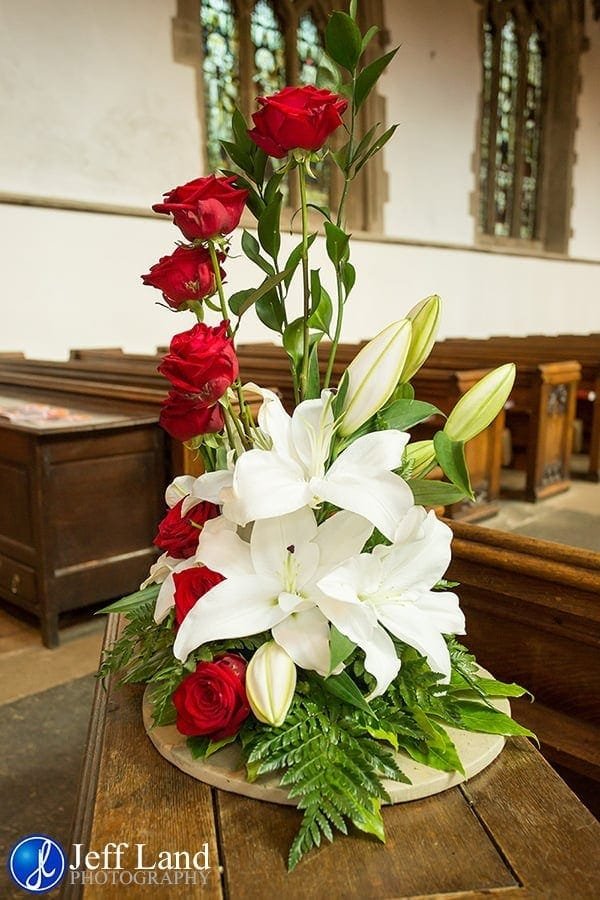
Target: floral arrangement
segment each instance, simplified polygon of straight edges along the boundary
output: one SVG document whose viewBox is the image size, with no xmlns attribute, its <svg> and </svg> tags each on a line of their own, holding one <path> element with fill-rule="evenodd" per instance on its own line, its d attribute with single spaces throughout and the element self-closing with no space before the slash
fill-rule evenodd
<svg viewBox="0 0 600 900">
<path fill-rule="evenodd" d="M 523 689 L 482 676 L 472 656 L 455 639 L 466 630 L 454 584 L 443 579 L 451 557 L 451 531 L 430 508 L 472 495 L 463 444 L 489 425 L 504 405 L 513 383 L 514 366 L 506 365 L 487 375 L 463 397 L 432 441 L 410 442 L 409 428 L 440 412 L 432 405 L 415 399 L 410 380 L 427 358 L 435 339 L 440 312 L 439 297 L 429 297 L 364 345 L 334 386 L 333 375 L 345 309 L 355 283 L 345 212 L 352 181 L 393 135 L 394 127 L 380 135 L 376 126 L 357 140 L 357 112 L 396 51 L 362 66 L 361 59 L 376 30 L 360 33 L 355 2 L 329 19 L 320 86 L 290 87 L 260 100 L 251 130 L 237 111 L 233 119 L 234 141 L 223 143 L 233 169 L 197 179 L 168 192 L 154 210 L 171 215 L 185 240 L 143 275 L 144 283 L 159 289 L 170 309 L 196 315 L 196 325 L 174 337 L 159 369 L 172 385 L 161 411 L 161 424 L 170 435 L 196 449 L 204 464 L 204 475 L 177 477 L 166 491 L 167 511 L 154 542 L 162 553 L 138 592 L 106 608 L 128 617 L 123 633 L 102 660 L 101 675 L 119 671 L 123 681 L 151 683 L 155 724 L 177 724 L 195 758 L 206 757 L 235 740 L 239 745 L 249 781 L 276 772 L 304 814 L 290 852 L 290 869 L 313 846 L 352 825 L 385 840 L 380 806 L 389 798 L 381 779 L 405 781 L 401 754 L 444 772 L 464 771 L 446 726 L 503 735 L 530 733 L 494 707 L 489 698 L 522 695 Z M 235 340 L 241 318 L 252 310 L 281 341 L 291 367 L 296 405 L 290 416 L 273 390 L 241 382 Z M 230 237 L 246 209 L 256 217 L 256 236 L 244 229 L 241 250 L 262 272 L 261 284 L 227 296 L 224 284 L 230 259 Z M 307 190 L 315 166 L 327 158 L 344 179 L 338 210 L 309 206 Z M 285 261 L 281 261 L 281 220 L 284 178 L 298 178 L 302 235 Z M 314 213 L 322 220 L 332 293 L 309 261 L 318 229 L 309 226 Z M 247 399 L 254 394 L 263 400 L 255 422 Z M 213 327 L 203 320 L 214 312 L 221 318 Z"/>
</svg>

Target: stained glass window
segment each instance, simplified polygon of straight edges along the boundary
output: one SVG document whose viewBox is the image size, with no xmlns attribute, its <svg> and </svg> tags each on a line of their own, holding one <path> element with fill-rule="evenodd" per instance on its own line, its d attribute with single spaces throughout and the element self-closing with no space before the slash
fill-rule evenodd
<svg viewBox="0 0 600 900">
<path fill-rule="evenodd" d="M 207 151 L 209 167 L 212 171 L 226 164 L 226 159 L 220 146 L 220 140 L 231 139 L 231 117 L 238 101 L 239 87 L 239 45 L 236 18 L 230 0 L 204 0 L 201 4 L 201 20 L 203 51 L 203 80 Z"/>
<path fill-rule="evenodd" d="M 297 35 L 297 50 L 299 61 L 299 83 L 315 85 L 320 58 L 323 51 L 323 45 L 320 33 L 313 17 L 310 13 L 306 13 L 299 19 Z M 313 164 L 312 169 L 315 177 L 308 182 L 308 201 L 320 206 L 329 206 L 331 174 L 330 164 L 327 160 L 321 163 Z"/>
<path fill-rule="evenodd" d="M 272 4 L 266 0 L 258 0 L 252 12 L 251 23 L 251 37 L 254 53 L 254 75 L 255 93 L 259 95 L 267 95 L 276 92 L 285 86 L 286 79 L 285 66 L 285 47 L 283 35 Z"/>
<path fill-rule="evenodd" d="M 323 49 L 321 38 L 318 28 L 311 14 L 306 12 L 299 20 L 297 36 L 297 48 L 300 66 L 299 71 L 299 81 L 303 84 L 315 84 L 320 59 Z"/>
<path fill-rule="evenodd" d="M 483 41 L 483 79 L 479 166 L 479 225 L 482 232 L 490 235 L 532 240 L 537 237 L 537 190 L 540 165 L 543 92 L 543 45 L 537 24 L 532 20 L 528 22 L 523 15 L 515 17 L 515 4 L 501 4 L 496 0 L 488 5 L 488 15 L 484 22 Z"/>
</svg>

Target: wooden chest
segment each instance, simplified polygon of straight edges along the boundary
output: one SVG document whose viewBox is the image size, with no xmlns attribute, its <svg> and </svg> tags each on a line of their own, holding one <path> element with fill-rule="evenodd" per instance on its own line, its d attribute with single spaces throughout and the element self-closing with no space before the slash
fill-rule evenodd
<svg viewBox="0 0 600 900">
<path fill-rule="evenodd" d="M 167 474 L 163 433 L 157 426 L 157 413 L 141 406 L 2 386 L 0 402 L 0 598 L 39 616 L 44 644 L 50 648 L 58 644 L 58 617 L 61 612 L 107 600 L 136 589 L 157 553 L 151 542 L 164 507 L 163 492 Z"/>
</svg>

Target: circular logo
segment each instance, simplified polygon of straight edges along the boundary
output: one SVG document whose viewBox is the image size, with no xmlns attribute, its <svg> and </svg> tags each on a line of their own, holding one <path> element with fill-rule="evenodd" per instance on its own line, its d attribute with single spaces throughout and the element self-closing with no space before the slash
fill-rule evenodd
<svg viewBox="0 0 600 900">
<path fill-rule="evenodd" d="M 64 874 L 67 861 L 66 855 L 60 844 L 46 835 L 34 834 L 26 837 L 19 841 L 12 849 L 9 855 L 8 864 L 9 873 L 16 884 L 28 892 L 40 894 L 45 893 L 55 887 L 61 880 Z"/>
</svg>

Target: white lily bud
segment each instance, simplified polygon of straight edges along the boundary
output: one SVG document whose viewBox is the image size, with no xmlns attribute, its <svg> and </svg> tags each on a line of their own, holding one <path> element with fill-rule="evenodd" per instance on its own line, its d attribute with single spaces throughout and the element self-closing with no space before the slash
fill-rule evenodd
<svg viewBox="0 0 600 900">
<path fill-rule="evenodd" d="M 441 301 L 439 295 L 432 295 L 419 303 L 411 309 L 407 315 L 412 324 L 412 335 L 408 354 L 399 380 L 404 383 L 408 382 L 421 367 L 429 355 L 436 340 L 439 325 L 441 306 Z"/>
<path fill-rule="evenodd" d="M 403 319 L 388 326 L 363 347 L 347 368 L 348 384 L 339 430 L 340 435 L 347 436 L 353 433 L 381 408 L 394 392 L 400 378 L 410 346 L 412 326 L 408 319 Z"/>
<path fill-rule="evenodd" d="M 287 715 L 295 692 L 296 682 L 296 666 L 288 654 L 274 641 L 269 641 L 261 646 L 255 653 L 247 667 L 245 683 L 246 693 L 252 710 L 258 721 L 278 727 L 282 725 Z"/>
<path fill-rule="evenodd" d="M 503 408 L 510 394 L 515 380 L 516 368 L 513 363 L 508 363 L 497 368 L 487 374 L 471 388 L 458 402 L 450 414 L 445 424 L 444 431 L 451 440 L 466 442 L 470 440 L 490 425 Z"/>
<path fill-rule="evenodd" d="M 435 461 L 436 457 L 432 439 L 418 442 L 410 443 L 406 447 L 404 456 L 407 463 L 410 464 L 410 478 L 417 478 L 426 474 L 432 467 Z"/>
</svg>

